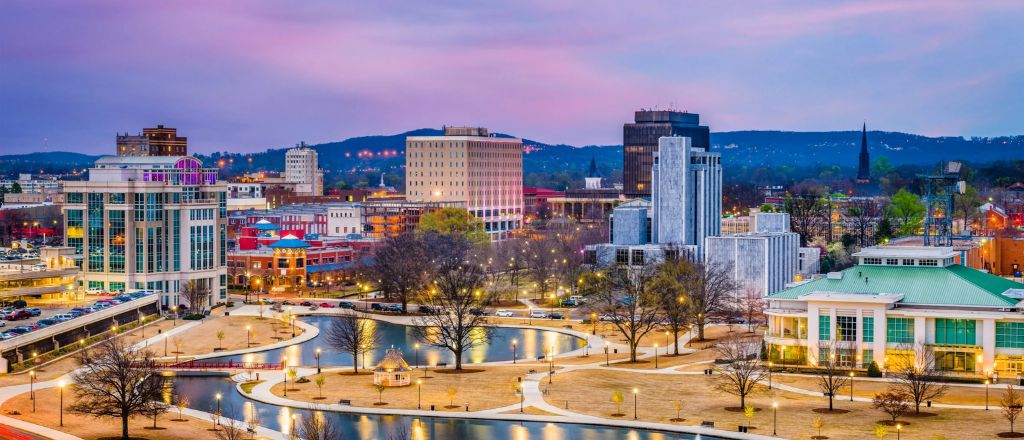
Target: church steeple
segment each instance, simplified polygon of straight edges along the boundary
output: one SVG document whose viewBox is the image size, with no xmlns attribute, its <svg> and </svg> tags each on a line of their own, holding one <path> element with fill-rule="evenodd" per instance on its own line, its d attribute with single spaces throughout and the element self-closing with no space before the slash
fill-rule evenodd
<svg viewBox="0 0 1024 440">
<path fill-rule="evenodd" d="M 856 179 L 858 183 L 870 183 L 870 161 L 867 144 L 866 121 L 862 127 L 861 149 L 860 150 L 858 171 Z"/>
</svg>

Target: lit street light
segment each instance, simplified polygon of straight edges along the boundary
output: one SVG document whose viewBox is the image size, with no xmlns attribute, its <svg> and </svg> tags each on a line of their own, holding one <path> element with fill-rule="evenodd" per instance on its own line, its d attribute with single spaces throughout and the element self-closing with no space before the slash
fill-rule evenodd
<svg viewBox="0 0 1024 440">
<path fill-rule="evenodd" d="M 221 393 L 217 393 L 215 396 L 216 401 L 217 405 L 217 409 L 215 421 L 215 427 L 220 424 L 219 423 L 221 414 L 221 400 L 222 396 Z"/>
<path fill-rule="evenodd" d="M 65 384 L 63 380 L 58 382 L 58 386 L 60 395 L 59 403 L 60 409 L 60 413 L 59 426 L 63 427 L 63 391 Z"/>
<path fill-rule="evenodd" d="M 634 420 L 638 419 L 637 414 L 637 402 L 638 390 L 637 388 L 633 388 L 634 402 Z"/>
<path fill-rule="evenodd" d="M 513 364 L 516 364 L 517 360 L 517 340 L 513 338 L 512 342 L 513 354 Z"/>
<path fill-rule="evenodd" d="M 850 401 L 853 402 L 854 398 L 854 374 L 855 373 L 851 372 L 849 373 L 850 379 Z"/>
<path fill-rule="evenodd" d="M 775 436 L 777 435 L 777 414 L 778 404 L 777 402 L 773 402 L 772 406 L 773 410 L 773 431 L 772 435 Z"/>
<path fill-rule="evenodd" d="M 35 408 L 34 387 L 35 374 L 34 370 L 30 372 L 30 400 L 32 400 L 32 412 L 35 412 Z"/>
</svg>

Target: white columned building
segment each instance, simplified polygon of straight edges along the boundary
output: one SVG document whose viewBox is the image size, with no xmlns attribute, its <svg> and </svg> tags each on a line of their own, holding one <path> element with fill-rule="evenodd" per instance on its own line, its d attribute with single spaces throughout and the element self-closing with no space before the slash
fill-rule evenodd
<svg viewBox="0 0 1024 440">
<path fill-rule="evenodd" d="M 815 365 L 834 354 L 842 365 L 865 369 L 873 360 L 881 369 L 896 368 L 896 363 L 924 355 L 934 356 L 937 368 L 969 375 L 989 375 L 996 373 L 1008 377 L 1024 370 L 1024 286 L 1019 283 L 957 264 L 957 254 L 951 247 L 882 246 L 866 249 L 854 255 L 859 262 L 856 266 L 799 284 L 769 296 L 767 313 L 769 329 L 765 336 L 772 361 L 779 364 Z"/>
</svg>

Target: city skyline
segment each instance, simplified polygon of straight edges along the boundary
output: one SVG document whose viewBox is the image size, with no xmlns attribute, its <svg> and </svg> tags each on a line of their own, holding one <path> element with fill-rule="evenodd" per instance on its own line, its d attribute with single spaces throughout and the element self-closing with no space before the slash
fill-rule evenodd
<svg viewBox="0 0 1024 440">
<path fill-rule="evenodd" d="M 291 145 L 300 140 L 316 143 L 444 125 L 476 125 L 556 144 L 620 144 L 622 124 L 639 108 L 673 108 L 700 113 L 713 131 L 771 129 L 801 131 L 853 130 L 865 118 L 878 130 L 934 135 L 1011 135 L 1021 133 L 1014 118 L 1022 109 L 1019 81 L 1024 62 L 1012 57 L 1024 5 L 1012 2 L 867 2 L 828 4 L 792 2 L 771 5 L 663 3 L 639 10 L 598 3 L 522 3 L 475 8 L 459 2 L 425 5 L 395 1 L 361 6 L 320 2 L 298 5 L 270 2 L 139 4 L 117 1 L 87 6 L 74 3 L 10 5 L 0 21 L 0 37 L 11 43 L 0 48 L 0 92 L 6 103 L 0 125 L 0 151 L 13 152 L 67 150 L 99 155 L 113 149 L 115 134 L 157 124 L 179 127 L 198 153 L 254 151 Z"/>
</svg>

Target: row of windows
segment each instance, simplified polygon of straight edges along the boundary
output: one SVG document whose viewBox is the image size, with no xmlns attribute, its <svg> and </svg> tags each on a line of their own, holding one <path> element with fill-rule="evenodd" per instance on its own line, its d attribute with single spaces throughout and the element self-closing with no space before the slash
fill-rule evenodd
<svg viewBox="0 0 1024 440">
<path fill-rule="evenodd" d="M 996 347 L 1001 348 L 1024 348 L 1024 322 L 996 322 Z"/>
<path fill-rule="evenodd" d="M 189 210 L 190 220 L 196 221 L 197 220 L 213 220 L 216 218 L 214 209 L 210 208 L 211 209 L 193 209 Z"/>
<path fill-rule="evenodd" d="M 976 321 L 964 319 L 944 319 L 940 318 L 935 320 L 935 343 L 947 345 L 976 345 Z"/>
<path fill-rule="evenodd" d="M 214 229 L 212 225 L 206 225 L 202 226 L 190 226 L 190 247 L 191 263 L 190 268 L 193 270 L 205 270 L 214 268 Z"/>
<path fill-rule="evenodd" d="M 899 318 L 889 317 L 887 320 L 887 330 L 886 339 L 887 343 L 914 343 L 914 322 L 913 318 Z"/>
<path fill-rule="evenodd" d="M 919 266 L 934 267 L 939 266 L 939 259 L 916 259 L 908 258 L 902 259 L 902 265 L 900 259 L 896 258 L 866 257 L 862 259 L 864 265 L 883 265 L 883 260 L 885 265 L 892 266 L 896 266 L 900 265 L 905 266 Z M 943 260 L 944 265 L 949 265 L 953 264 L 953 258 L 948 258 Z"/>
</svg>

